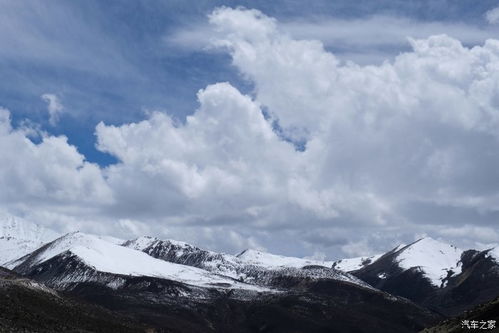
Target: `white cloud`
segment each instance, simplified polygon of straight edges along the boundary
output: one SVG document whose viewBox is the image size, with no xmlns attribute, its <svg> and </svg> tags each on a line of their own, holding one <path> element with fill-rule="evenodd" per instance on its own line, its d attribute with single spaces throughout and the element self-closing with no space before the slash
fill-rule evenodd
<svg viewBox="0 0 499 333">
<path fill-rule="evenodd" d="M 57 125 L 57 122 L 58 124 L 60 118 L 60 114 L 63 112 L 64 108 L 56 94 L 50 94 L 46 93 L 41 96 L 41 97 L 47 104 L 47 110 L 49 114 L 49 123 L 53 126 Z"/>
<path fill-rule="evenodd" d="M 446 235 L 490 242 L 498 235 L 484 239 L 484 231 L 496 224 L 499 175 L 499 136 L 499 40 L 487 40 L 483 45 L 470 48 L 445 35 L 409 40 L 412 50 L 378 66 L 361 66 L 340 61 L 317 40 L 297 40 L 279 30 L 279 23 L 255 10 L 221 8 L 211 13 L 210 20 L 218 32 L 215 45 L 230 53 L 236 69 L 254 84 L 254 96 L 244 95 L 227 82 L 210 85 L 198 93 L 199 107 L 183 124 L 162 113 L 153 113 L 143 121 L 115 126 L 101 123 L 96 127 L 97 148 L 118 157 L 120 163 L 101 169 L 87 161 L 62 137 L 45 136 L 39 145 L 32 144 L 21 131 L 13 130 L 4 111 L 1 147 L 12 154 L 3 156 L 9 162 L 0 164 L 0 184 L 5 190 L 4 202 L 13 195 L 20 202 L 46 202 L 58 216 L 73 216 L 86 221 L 99 221 L 100 228 L 135 233 L 147 230 L 168 235 L 180 235 L 203 244 L 233 249 L 245 245 L 272 249 L 279 248 L 294 252 L 306 251 L 364 255 L 398 239 L 406 243 L 419 233 L 438 234 L 439 228 L 453 226 Z M 306 140 L 305 150 L 298 152 L 289 140 Z M 464 234 L 459 225 L 472 224 L 482 228 Z M 270 115 L 270 120 L 262 115 L 263 106 Z M 277 135 L 274 120 L 283 130 Z M 335 233 L 335 237 L 324 237 L 328 233 Z"/>
<path fill-rule="evenodd" d="M 175 125 L 171 118 L 161 113 L 155 113 L 148 119 L 136 124 L 123 125 L 119 127 L 107 126 L 102 123 L 97 126 L 98 148 L 119 158 L 122 163 L 111 166 L 106 171 L 108 182 L 116 191 L 116 195 L 127 205 L 131 199 L 134 203 L 133 209 L 136 214 L 148 213 L 151 206 L 159 209 L 162 215 L 170 211 L 171 217 L 186 217 L 189 221 L 220 218 L 226 215 L 240 218 L 251 206 L 254 213 L 256 206 L 262 209 L 278 200 L 286 186 L 286 178 L 291 170 L 289 164 L 295 165 L 297 157 L 292 145 L 279 139 L 263 116 L 257 104 L 248 97 L 242 95 L 229 84 L 222 83 L 210 86 L 198 94 L 200 109 L 186 120 L 185 125 Z"/>
<path fill-rule="evenodd" d="M 499 7 L 497 7 L 492 9 L 491 9 L 485 13 L 485 17 L 488 23 L 491 24 L 495 24 L 499 23 Z"/>
<path fill-rule="evenodd" d="M 68 144 L 66 137 L 62 136 L 57 137 L 44 135 L 40 143 L 36 145 L 27 137 L 28 133 L 22 128 L 18 130 L 12 128 L 9 111 L 0 108 L 0 149 L 2 153 L 0 157 L 0 186 L 2 190 L 0 194 L 0 203 L 14 209 L 24 207 L 31 210 L 57 208 L 67 213 L 87 207 L 111 202 L 111 194 L 98 166 L 94 164 L 86 162 L 83 155 L 79 154 L 75 147 Z"/>
<path fill-rule="evenodd" d="M 407 38 L 426 38 L 431 35 L 446 34 L 461 41 L 464 45 L 476 45 L 481 44 L 486 40 L 497 36 L 497 30 L 495 26 L 481 27 L 459 22 L 420 21 L 404 17 L 376 15 L 357 19 L 345 19 L 336 17 L 296 19 L 280 22 L 277 27 L 281 33 L 287 34 L 294 39 L 309 40 L 319 40 L 329 49 L 333 50 L 338 58 L 347 61 L 353 61 L 360 64 L 379 64 L 388 59 L 392 60 L 396 56 L 403 50 L 408 50 Z M 213 50 L 212 44 L 215 39 L 223 37 L 223 33 L 211 25 L 197 23 L 178 30 L 164 37 L 166 43 L 187 49 L 196 49 Z M 275 25 L 275 21 L 270 20 L 271 24 Z"/>
</svg>

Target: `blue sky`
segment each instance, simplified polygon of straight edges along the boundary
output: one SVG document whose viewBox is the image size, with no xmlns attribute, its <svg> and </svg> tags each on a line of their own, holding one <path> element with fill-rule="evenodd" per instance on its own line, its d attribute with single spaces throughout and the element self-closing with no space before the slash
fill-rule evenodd
<svg viewBox="0 0 499 333">
<path fill-rule="evenodd" d="M 494 42 L 484 43 L 499 36 L 497 1 L 391 1 L 138 1 L 16 1 L 0 0 L 0 107 L 8 109 L 14 130 L 1 143 L 10 168 L 0 169 L 0 208 L 62 231 L 76 228 L 126 237 L 145 233 L 175 237 L 219 250 L 233 251 L 249 246 L 296 255 L 352 256 L 381 251 L 388 245 L 426 235 L 451 239 L 467 247 L 499 242 L 495 228 L 499 211 L 495 203 L 499 196 L 498 143 L 495 133 L 497 107 Z M 38 144 L 24 147 L 19 135 Z M 66 135 L 69 145 L 56 139 Z"/>
</svg>

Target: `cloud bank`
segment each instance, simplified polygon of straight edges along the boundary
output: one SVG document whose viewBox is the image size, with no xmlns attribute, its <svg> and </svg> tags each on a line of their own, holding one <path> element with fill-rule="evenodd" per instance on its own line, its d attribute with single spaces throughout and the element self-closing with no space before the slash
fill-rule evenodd
<svg viewBox="0 0 499 333">
<path fill-rule="evenodd" d="M 182 123 L 159 111 L 152 113 L 143 121 L 114 126 L 101 123 L 96 127 L 97 148 L 116 157 L 119 162 L 104 169 L 90 163 L 63 137 L 44 136 L 41 143 L 33 144 L 23 130 L 11 128 L 8 111 L 2 109 L 0 127 L 3 156 L 0 168 L 1 203 L 11 211 L 66 228 L 73 226 L 118 234 L 149 232 L 200 243 L 210 247 L 229 251 L 248 246 L 297 255 L 325 253 L 327 257 L 368 254 L 372 251 L 388 249 L 386 245 L 427 234 L 453 238 L 462 246 L 499 241 L 497 237 L 487 232 L 497 226 L 499 214 L 499 88 L 499 41 L 490 39 L 482 45 L 470 48 L 443 34 L 421 39 L 409 39 L 412 50 L 378 66 L 364 66 L 340 61 L 317 40 L 297 40 L 282 32 L 277 21 L 256 10 L 224 8 L 215 9 L 208 19 L 218 32 L 212 45 L 230 54 L 234 68 L 255 87 L 252 96 L 244 95 L 229 83 L 215 83 L 198 92 L 199 108 Z"/>
</svg>

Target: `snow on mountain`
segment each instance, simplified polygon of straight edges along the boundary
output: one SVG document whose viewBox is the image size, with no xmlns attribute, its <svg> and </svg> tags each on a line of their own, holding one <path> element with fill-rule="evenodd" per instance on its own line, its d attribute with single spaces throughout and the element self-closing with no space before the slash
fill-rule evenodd
<svg viewBox="0 0 499 333">
<path fill-rule="evenodd" d="M 331 267 L 333 262 L 313 260 L 276 255 L 264 252 L 248 249 L 235 256 L 227 254 L 210 251 L 202 249 L 184 242 L 172 240 L 160 240 L 153 237 L 144 236 L 133 240 L 125 242 L 123 246 L 129 247 L 137 250 L 144 251 L 149 254 L 170 261 L 190 265 L 202 265 L 203 268 L 208 269 L 212 268 L 218 270 L 223 269 L 218 273 L 231 273 L 226 270 L 236 269 L 233 266 L 256 266 L 266 269 L 289 268 L 300 268 L 313 265 L 318 266 Z"/>
<path fill-rule="evenodd" d="M 148 248 L 152 248 L 156 245 L 161 245 L 165 248 L 170 248 L 176 250 L 174 254 L 178 257 L 182 256 L 186 252 L 198 251 L 202 251 L 211 253 L 215 254 L 215 252 L 208 251 L 200 249 L 192 245 L 185 242 L 168 239 L 169 240 L 161 240 L 157 238 L 149 236 L 142 236 L 132 240 L 126 241 L 122 243 L 122 245 L 136 250 L 143 251 Z"/>
<path fill-rule="evenodd" d="M 111 236 L 103 235 L 99 235 L 91 234 L 93 235 L 100 239 L 114 244 L 119 245 L 123 244 L 126 241 L 123 239 Z"/>
<path fill-rule="evenodd" d="M 409 269 L 415 267 L 419 268 L 431 282 L 434 286 L 440 286 L 443 280 L 448 276 L 448 272 L 452 271 L 455 275 L 461 273 L 461 254 L 464 252 L 452 245 L 427 237 L 419 240 L 399 250 L 396 254 L 395 260 L 402 269 Z"/>
<path fill-rule="evenodd" d="M 19 217 L 8 214 L 0 211 L 0 236 L 5 238 L 9 237 L 19 239 L 36 241 L 41 242 L 45 242 L 50 241 L 58 237 L 59 235 L 53 231 L 28 221 Z"/>
<path fill-rule="evenodd" d="M 360 257 L 341 259 L 334 262 L 332 266 L 335 269 L 340 270 L 344 272 L 351 272 L 362 268 L 373 263 L 384 255 L 384 254 L 375 255 L 366 257 Z M 400 244 L 388 253 L 392 253 L 397 251 L 406 246 L 405 244 Z"/>
<path fill-rule="evenodd" d="M 248 249 L 237 255 L 237 258 L 241 260 L 247 264 L 264 267 L 270 269 L 289 267 L 292 268 L 302 268 L 306 266 L 322 266 L 330 268 L 334 262 L 330 261 L 323 261 L 300 258 L 277 255 L 256 250 Z"/>
<path fill-rule="evenodd" d="M 57 256 L 70 253 L 80 259 L 86 265 L 100 272 L 132 276 L 147 276 L 172 280 L 196 286 L 256 290 L 264 290 L 255 286 L 242 283 L 209 272 L 198 268 L 177 264 L 156 259 L 143 252 L 108 242 L 95 236 L 77 232 L 66 235 L 46 245 L 39 250 L 14 262 L 7 263 L 7 268 L 15 268 L 21 265 L 28 265 L 32 267 L 43 263 Z"/>
<path fill-rule="evenodd" d="M 31 252 L 43 244 L 41 243 L 29 240 L 21 240 L 10 237 L 0 237 L 0 266 L 2 266 L 8 262 L 14 260 L 27 254 Z"/>
<path fill-rule="evenodd" d="M 235 256 L 201 249 L 184 242 L 173 240 L 160 240 L 153 237 L 145 236 L 126 242 L 122 245 L 138 250 L 145 251 L 150 254 L 154 251 L 158 252 L 161 246 L 161 253 L 163 257 L 167 256 L 176 262 L 174 257 L 181 261 L 189 256 L 192 262 L 196 254 L 199 259 L 204 260 L 204 265 L 216 267 L 220 268 L 220 264 L 243 265 L 250 265 L 257 266 L 268 269 L 285 268 L 300 268 L 313 265 L 326 267 L 330 268 L 333 262 L 306 259 L 277 255 L 250 249 L 244 251 Z M 181 263 L 190 264 L 185 262 L 179 262 Z"/>
<path fill-rule="evenodd" d="M 334 268 L 345 272 L 349 272 L 354 271 L 366 266 L 366 265 L 370 264 L 378 259 L 383 255 L 381 254 L 377 255 L 376 255 L 368 257 L 360 257 L 343 259 L 336 261 L 332 264 L 332 268 Z"/>
<path fill-rule="evenodd" d="M 137 250 L 142 251 L 151 245 L 158 240 L 157 238 L 149 236 L 142 236 L 132 240 L 126 241 L 121 245 Z"/>
<path fill-rule="evenodd" d="M 243 264 L 250 268 L 254 267 L 269 271 L 265 274 L 259 274 L 257 280 L 261 279 L 269 281 L 278 280 L 284 277 L 290 277 L 316 280 L 325 279 L 341 281 L 352 283 L 367 288 L 372 288 L 372 287 L 349 273 L 340 271 L 332 268 L 333 262 L 283 256 L 251 249 L 247 249 L 236 256 Z"/>
<path fill-rule="evenodd" d="M 248 277 L 248 270 L 244 263 L 236 257 L 232 255 L 205 250 L 184 242 L 173 240 L 161 240 L 153 237 L 143 236 L 136 239 L 124 242 L 123 246 L 142 251 L 155 258 L 175 263 L 201 268 L 211 272 L 227 276 L 236 279 L 242 279 L 246 280 Z"/>
<path fill-rule="evenodd" d="M 8 214 L 4 212 L 0 212 L 0 265 L 23 256 L 31 252 L 45 243 L 49 241 L 53 240 L 59 236 L 58 234 L 52 231 L 18 217 Z"/>
<path fill-rule="evenodd" d="M 173 240 L 160 240 L 156 238 L 146 236 L 125 242 L 123 246 L 143 251 L 153 257 L 170 262 L 201 268 L 217 274 L 226 276 L 249 283 L 262 286 L 278 286 L 281 281 L 292 279 L 302 279 L 311 280 L 328 279 L 349 282 L 367 288 L 371 288 L 366 283 L 351 275 L 331 268 L 332 262 L 328 262 L 280 256 L 253 250 L 247 250 L 237 256 L 200 249 L 187 243 Z"/>
<path fill-rule="evenodd" d="M 495 247 L 487 251 L 487 256 L 492 258 L 493 259 L 499 264 L 499 247 Z"/>
</svg>

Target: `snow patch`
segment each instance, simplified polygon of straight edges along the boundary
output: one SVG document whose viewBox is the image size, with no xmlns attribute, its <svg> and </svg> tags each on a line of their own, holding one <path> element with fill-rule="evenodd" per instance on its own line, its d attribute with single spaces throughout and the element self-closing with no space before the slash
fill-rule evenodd
<svg viewBox="0 0 499 333">
<path fill-rule="evenodd" d="M 349 272 L 354 271 L 360 269 L 374 262 L 382 256 L 382 254 L 378 254 L 380 255 L 376 255 L 368 257 L 361 257 L 342 259 L 337 261 L 333 263 L 332 267 L 339 270 L 346 272 Z"/>
<path fill-rule="evenodd" d="M 9 238 L 7 237 L 18 239 L 35 241 L 43 243 L 53 240 L 59 236 L 58 234 L 49 229 L 40 226 L 36 224 L 19 217 L 8 214 L 0 210 L 0 237 Z"/>
<path fill-rule="evenodd" d="M 491 249 L 487 252 L 487 257 L 489 257 L 493 259 L 499 264 L 499 247 L 495 247 Z"/>
<path fill-rule="evenodd" d="M 283 267 L 302 268 L 306 266 L 316 265 L 331 268 L 334 262 L 330 261 L 322 261 L 307 259 L 277 255 L 255 250 L 249 249 L 244 251 L 237 255 L 237 259 L 238 258 L 247 264 L 273 269 Z"/>
<path fill-rule="evenodd" d="M 452 245 L 435 240 L 429 237 L 419 240 L 399 250 L 396 256 L 396 260 L 398 264 L 402 269 L 419 268 L 432 284 L 438 287 L 442 286 L 442 281 L 448 276 L 448 272 L 452 271 L 454 275 L 458 274 L 462 271 L 461 258 L 463 251 Z"/>
<path fill-rule="evenodd" d="M 45 243 L 53 240 L 59 236 L 58 234 L 50 230 L 16 216 L 10 215 L 0 210 L 0 265 L 3 265 L 10 261 L 17 259 L 33 251 L 41 246 Z"/>
</svg>

